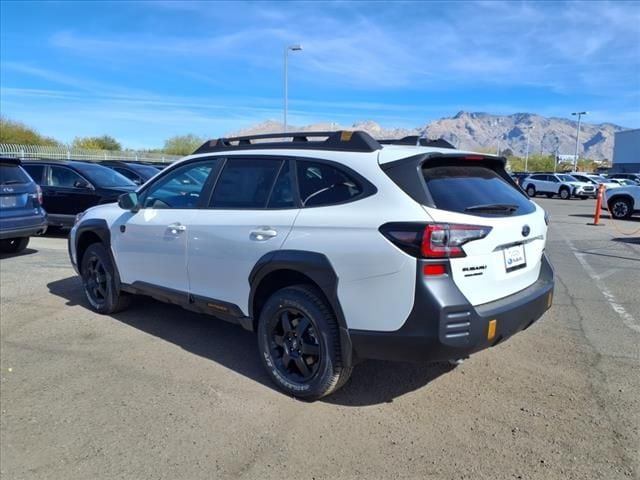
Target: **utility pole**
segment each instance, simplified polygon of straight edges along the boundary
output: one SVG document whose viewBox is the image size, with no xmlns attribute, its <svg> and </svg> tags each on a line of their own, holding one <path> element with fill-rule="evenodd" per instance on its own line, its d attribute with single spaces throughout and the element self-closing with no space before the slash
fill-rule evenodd
<svg viewBox="0 0 640 480">
<path fill-rule="evenodd" d="M 287 132 L 287 121 L 288 99 L 288 51 L 302 51 L 302 45 L 290 45 L 285 48 L 284 53 L 284 132 Z"/>
<path fill-rule="evenodd" d="M 574 166 L 573 171 L 577 171 L 578 157 L 578 153 L 579 139 L 581 120 L 581 116 L 584 115 L 588 114 L 588 112 L 584 111 L 580 112 L 574 112 L 570 114 L 574 116 L 576 116 L 577 114 L 578 120 L 577 126 L 576 141 L 574 159 Z"/>
</svg>

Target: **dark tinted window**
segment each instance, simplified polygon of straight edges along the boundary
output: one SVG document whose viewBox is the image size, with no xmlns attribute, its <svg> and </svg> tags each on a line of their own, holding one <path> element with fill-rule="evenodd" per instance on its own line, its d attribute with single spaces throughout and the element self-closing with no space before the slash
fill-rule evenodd
<svg viewBox="0 0 640 480">
<path fill-rule="evenodd" d="M 87 181 L 77 173 L 69 168 L 58 166 L 50 166 L 50 176 L 48 180 L 47 185 L 55 187 L 70 188 L 80 188 L 84 185 L 87 185 Z"/>
<path fill-rule="evenodd" d="M 110 187 L 130 187 L 135 185 L 132 181 L 111 169 L 100 165 L 87 163 L 78 163 L 74 165 L 78 170 L 92 182 L 99 187 L 107 188 Z"/>
<path fill-rule="evenodd" d="M 288 208 L 295 207 L 293 189 L 293 184 L 290 169 L 290 162 L 285 160 L 274 186 L 268 203 L 267 208 Z"/>
<path fill-rule="evenodd" d="M 0 184 L 4 185 L 17 184 L 26 184 L 31 183 L 31 178 L 22 170 L 20 166 L 14 164 L 8 163 L 0 163 Z"/>
<path fill-rule="evenodd" d="M 110 167 L 114 170 L 125 177 L 134 182 L 140 182 L 141 180 L 138 174 L 135 173 L 129 170 L 119 167 Z"/>
<path fill-rule="evenodd" d="M 42 183 L 43 174 L 44 170 L 44 166 L 40 165 L 33 165 L 23 164 L 23 167 L 35 182 L 38 184 Z"/>
<path fill-rule="evenodd" d="M 341 170 L 331 165 L 317 162 L 301 161 L 297 161 L 297 173 L 300 195 L 303 206 L 313 206 L 337 204 L 345 202 L 361 194 L 363 189 L 353 178 Z"/>
<path fill-rule="evenodd" d="M 504 179 L 494 170 L 488 167 L 463 164 L 446 165 L 423 168 L 423 174 L 429 191 L 437 208 L 450 211 L 482 216 L 498 216 L 527 214 L 533 212 L 535 208 L 525 195 Z M 516 211 L 507 211 L 497 206 L 514 206 Z"/>
<path fill-rule="evenodd" d="M 217 160 L 209 160 L 196 163 L 191 163 L 175 169 L 156 181 L 147 189 L 141 194 L 143 207 L 156 209 L 177 208 L 188 209 L 197 207 L 208 177 L 217 164 Z"/>
<path fill-rule="evenodd" d="M 282 161 L 266 159 L 228 159 L 218 180 L 211 199 L 210 206 L 217 208 L 240 208 L 249 209 L 264 208 L 281 165 Z"/>
<path fill-rule="evenodd" d="M 545 175 L 533 175 L 529 177 L 530 179 L 539 181 L 543 181 L 547 180 Z"/>
</svg>

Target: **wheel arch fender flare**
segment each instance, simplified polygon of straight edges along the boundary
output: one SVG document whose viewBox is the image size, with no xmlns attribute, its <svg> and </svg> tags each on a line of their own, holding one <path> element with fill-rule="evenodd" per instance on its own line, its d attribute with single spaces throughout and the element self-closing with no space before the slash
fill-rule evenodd
<svg viewBox="0 0 640 480">
<path fill-rule="evenodd" d="M 106 220 L 94 218 L 82 221 L 76 228 L 75 243 L 76 253 L 78 264 L 78 269 L 81 269 L 82 255 L 88 246 L 88 244 L 83 246 L 82 238 L 86 238 L 86 234 L 91 234 L 99 238 L 106 250 L 112 263 L 115 275 L 115 282 L 117 287 L 120 288 L 121 284 L 119 273 L 111 247 L 111 232 Z"/>
<path fill-rule="evenodd" d="M 260 258 L 253 267 L 248 279 L 250 286 L 249 305 L 249 316 L 256 321 L 254 307 L 257 293 L 262 281 L 270 274 L 282 270 L 297 272 L 309 278 L 321 291 L 335 315 L 338 324 L 340 335 L 342 363 L 347 367 L 352 365 L 352 345 L 343 311 L 338 298 L 338 277 L 330 261 L 324 254 L 316 252 L 299 250 L 280 250 L 267 253 Z"/>
</svg>

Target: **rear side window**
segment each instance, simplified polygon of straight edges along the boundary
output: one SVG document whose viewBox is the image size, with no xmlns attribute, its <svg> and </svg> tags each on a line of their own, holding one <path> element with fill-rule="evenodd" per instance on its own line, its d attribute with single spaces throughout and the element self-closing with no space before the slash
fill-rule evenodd
<svg viewBox="0 0 640 480">
<path fill-rule="evenodd" d="M 23 164 L 23 167 L 34 181 L 38 184 L 42 183 L 44 169 L 44 165 L 29 165 Z"/>
<path fill-rule="evenodd" d="M 228 159 L 217 182 L 211 198 L 210 207 L 218 208 L 260 209 L 265 208 L 275 180 L 280 170 L 282 161 L 269 159 Z"/>
<path fill-rule="evenodd" d="M 318 162 L 297 161 L 297 173 L 301 202 L 305 207 L 337 204 L 346 202 L 360 195 L 363 191 L 362 186 L 358 183 L 349 175 L 345 172 L 331 165 Z"/>
<path fill-rule="evenodd" d="M 20 166 L 14 164 L 8 163 L 0 163 L 0 185 L 22 184 L 26 184 L 31 183 L 31 178 L 24 172 Z"/>
<path fill-rule="evenodd" d="M 528 214 L 535 211 L 535 207 L 525 195 L 504 179 L 494 169 L 481 165 L 453 164 L 448 165 L 424 166 L 422 170 L 425 182 L 436 208 L 461 213 L 482 216 L 504 216 Z"/>
</svg>

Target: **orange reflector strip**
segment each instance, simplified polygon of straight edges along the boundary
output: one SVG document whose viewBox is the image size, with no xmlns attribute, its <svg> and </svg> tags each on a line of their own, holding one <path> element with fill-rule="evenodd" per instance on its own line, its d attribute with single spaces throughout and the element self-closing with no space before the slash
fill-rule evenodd
<svg viewBox="0 0 640 480">
<path fill-rule="evenodd" d="M 426 276 L 442 275 L 446 274 L 446 269 L 445 265 L 441 264 L 428 264 L 423 266 L 423 274 Z"/>
<path fill-rule="evenodd" d="M 547 308 L 550 308 L 552 304 L 553 294 L 553 292 L 551 292 L 548 297 L 547 304 Z"/>
<path fill-rule="evenodd" d="M 487 339 L 491 340 L 495 337 L 496 333 L 497 324 L 497 320 L 494 319 L 489 321 Z"/>
</svg>

